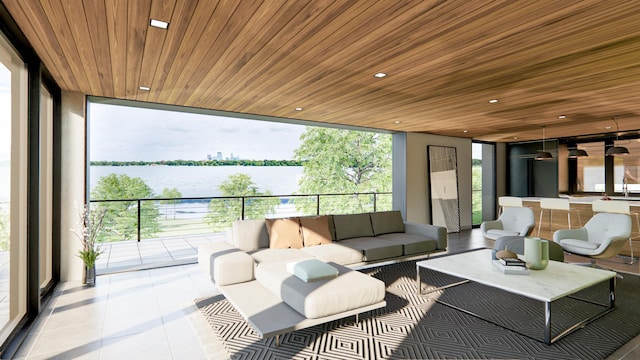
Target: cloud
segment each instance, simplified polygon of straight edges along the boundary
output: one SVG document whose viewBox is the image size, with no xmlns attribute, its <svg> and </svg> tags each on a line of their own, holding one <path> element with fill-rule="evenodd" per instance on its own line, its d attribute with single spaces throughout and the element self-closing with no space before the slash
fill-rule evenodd
<svg viewBox="0 0 640 360">
<path fill-rule="evenodd" d="M 231 153 L 244 159 L 292 159 L 294 150 L 300 145 L 300 135 L 304 132 L 305 126 L 262 121 L 137 108 L 92 103 L 89 108 L 90 132 L 90 155 L 92 160 L 117 161 L 130 161 L 141 160 L 152 161 L 178 159 L 205 159 L 208 154 L 215 156 L 218 152 L 222 152 L 224 158 L 229 157 Z"/>
</svg>

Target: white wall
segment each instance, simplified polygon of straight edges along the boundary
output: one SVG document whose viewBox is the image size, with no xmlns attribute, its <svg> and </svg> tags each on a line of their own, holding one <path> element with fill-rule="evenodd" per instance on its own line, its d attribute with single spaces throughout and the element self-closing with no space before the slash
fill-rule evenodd
<svg viewBox="0 0 640 360">
<path fill-rule="evenodd" d="M 67 281 L 80 280 L 82 276 L 83 263 L 76 255 L 81 246 L 80 240 L 75 237 L 70 229 L 76 225 L 77 210 L 75 206 L 83 206 L 85 199 L 85 171 L 86 167 L 85 144 L 86 133 L 85 110 L 85 95 L 80 93 L 63 92 L 61 100 L 62 120 L 61 138 L 64 139 L 61 144 L 61 181 L 62 185 L 61 194 L 61 211 L 60 215 L 61 223 L 61 281 Z"/>
<path fill-rule="evenodd" d="M 406 133 L 406 220 L 411 222 L 424 223 L 430 223 L 429 188 L 427 161 L 427 145 L 433 145 L 455 147 L 457 156 L 458 184 L 460 215 L 460 229 L 470 229 L 472 225 L 472 198 L 471 194 L 472 186 L 471 175 L 472 139 L 449 137 L 415 133 Z"/>
</svg>

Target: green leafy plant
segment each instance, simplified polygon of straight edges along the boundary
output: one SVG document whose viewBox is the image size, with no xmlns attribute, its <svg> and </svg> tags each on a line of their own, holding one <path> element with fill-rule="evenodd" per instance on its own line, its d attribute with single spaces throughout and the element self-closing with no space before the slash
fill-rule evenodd
<svg viewBox="0 0 640 360">
<path fill-rule="evenodd" d="M 76 227 L 71 230 L 80 241 L 83 247 L 78 252 L 77 256 L 81 258 L 87 268 L 94 268 L 96 261 L 102 253 L 104 251 L 97 240 L 99 234 L 103 228 L 106 208 L 96 207 L 89 208 L 86 204 L 81 208 L 76 206 L 78 213 Z"/>
</svg>

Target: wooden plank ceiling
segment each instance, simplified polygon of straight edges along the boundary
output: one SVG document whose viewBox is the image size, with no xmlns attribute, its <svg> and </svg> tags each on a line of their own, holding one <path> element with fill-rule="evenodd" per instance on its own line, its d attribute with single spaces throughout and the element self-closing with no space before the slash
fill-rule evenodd
<svg viewBox="0 0 640 360">
<path fill-rule="evenodd" d="M 247 1 L 181 0 L 2 0 L 62 89 L 90 95 L 402 131 L 419 132 L 503 142 L 540 139 L 544 125 L 547 138 L 611 132 L 612 118 L 619 115 L 620 130 L 640 130 L 640 1 L 490 1 L 255 0 Z M 168 31 L 148 26 L 151 18 L 170 22 Z M 376 72 L 388 73 L 386 78 L 374 78 Z M 139 90 L 146 85 L 151 91 Z"/>
</svg>

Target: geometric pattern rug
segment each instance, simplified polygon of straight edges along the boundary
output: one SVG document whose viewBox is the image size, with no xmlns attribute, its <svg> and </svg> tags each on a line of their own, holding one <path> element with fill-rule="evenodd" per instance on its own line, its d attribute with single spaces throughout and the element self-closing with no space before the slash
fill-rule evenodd
<svg viewBox="0 0 640 360">
<path fill-rule="evenodd" d="M 231 359 L 487 359 L 603 359 L 640 333 L 640 277 L 628 274 L 617 280 L 616 309 L 584 327 L 549 345 L 508 329 L 513 329 L 538 339 L 542 339 L 544 306 L 539 302 L 474 283 L 470 283 L 418 296 L 415 289 L 415 261 L 409 261 L 361 271 L 385 282 L 387 307 L 361 314 L 357 324 L 353 316 L 282 335 L 279 347 L 275 348 L 275 338 L 260 339 L 250 326 L 222 295 L 196 300 L 196 304 Z M 602 309 L 587 302 L 566 298 L 552 303 L 552 335 Z M 421 270 L 424 290 L 452 283 L 459 279 L 427 270 Z M 576 297 L 605 303 L 608 297 L 608 281 L 600 285 L 581 291 Z M 507 328 L 501 327 L 436 302 L 435 297 L 471 311 Z M 513 275 L 516 282 L 519 275 Z"/>
</svg>

